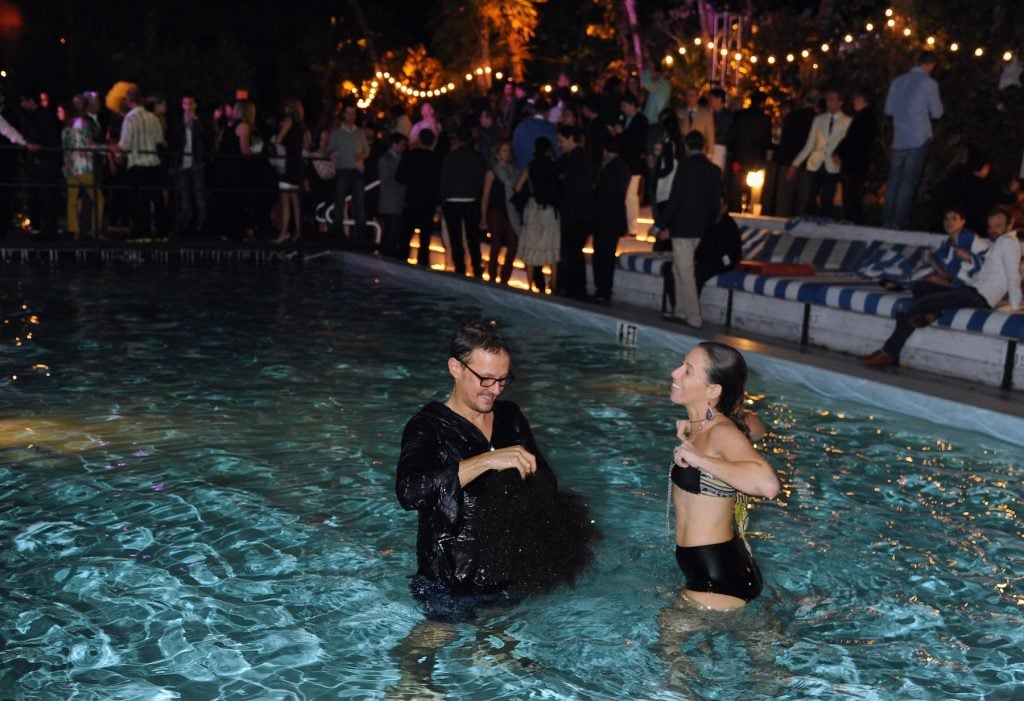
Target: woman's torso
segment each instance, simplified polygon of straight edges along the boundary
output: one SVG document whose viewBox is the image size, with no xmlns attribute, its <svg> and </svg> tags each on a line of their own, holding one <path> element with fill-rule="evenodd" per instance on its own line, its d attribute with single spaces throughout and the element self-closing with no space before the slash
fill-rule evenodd
<svg viewBox="0 0 1024 701">
<path fill-rule="evenodd" d="M 676 544 L 683 547 L 690 547 L 725 542 L 733 538 L 733 520 L 735 496 L 718 496 L 705 493 L 696 494 L 683 490 L 673 484 L 672 494 L 676 512 Z M 706 429 L 692 437 L 695 450 L 711 457 L 720 457 L 711 440 L 711 432 Z"/>
</svg>

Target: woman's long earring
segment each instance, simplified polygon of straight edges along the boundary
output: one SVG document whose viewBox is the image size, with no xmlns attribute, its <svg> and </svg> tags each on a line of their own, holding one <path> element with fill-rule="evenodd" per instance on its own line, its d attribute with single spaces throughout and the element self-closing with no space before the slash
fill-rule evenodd
<svg viewBox="0 0 1024 701">
<path fill-rule="evenodd" d="M 710 401 L 709 401 L 706 413 L 706 421 L 709 422 L 713 420 L 716 415 L 711 405 Z"/>
</svg>

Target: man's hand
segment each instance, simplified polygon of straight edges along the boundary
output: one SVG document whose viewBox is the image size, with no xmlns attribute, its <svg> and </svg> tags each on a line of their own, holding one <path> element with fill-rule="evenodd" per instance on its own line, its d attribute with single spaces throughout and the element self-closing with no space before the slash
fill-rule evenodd
<svg viewBox="0 0 1024 701">
<path fill-rule="evenodd" d="M 487 452 L 462 461 L 459 467 L 460 483 L 464 486 L 480 475 L 489 470 L 503 471 L 510 469 L 518 470 L 523 480 L 537 471 L 536 457 L 521 446 L 516 445 Z"/>
<path fill-rule="evenodd" d="M 799 169 L 795 166 L 791 165 L 788 170 L 786 178 L 790 181 L 795 180 Z"/>
<path fill-rule="evenodd" d="M 837 166 L 841 166 L 842 160 L 838 155 L 834 154 L 831 157 L 832 162 Z"/>
</svg>

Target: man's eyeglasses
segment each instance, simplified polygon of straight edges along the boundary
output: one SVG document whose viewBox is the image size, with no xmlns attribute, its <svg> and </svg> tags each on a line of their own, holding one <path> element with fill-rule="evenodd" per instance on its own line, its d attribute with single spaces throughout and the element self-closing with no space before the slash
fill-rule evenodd
<svg viewBox="0 0 1024 701">
<path fill-rule="evenodd" d="M 481 387 L 488 388 L 498 384 L 503 388 L 513 381 L 514 376 L 511 372 L 503 377 L 498 378 L 483 376 L 474 371 L 468 364 L 460 360 L 459 362 L 477 378 L 481 386 Z"/>
</svg>

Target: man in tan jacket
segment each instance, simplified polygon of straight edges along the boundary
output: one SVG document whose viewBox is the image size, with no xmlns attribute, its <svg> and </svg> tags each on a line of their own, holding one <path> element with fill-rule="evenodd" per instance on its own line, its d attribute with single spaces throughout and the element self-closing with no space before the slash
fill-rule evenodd
<svg viewBox="0 0 1024 701">
<path fill-rule="evenodd" d="M 698 131 L 704 136 L 705 152 L 708 157 L 712 159 L 712 153 L 715 143 L 715 132 L 713 116 L 709 108 L 699 105 L 700 93 L 695 87 L 691 87 L 686 90 L 685 103 L 677 112 L 681 131 L 684 136 L 691 131 Z M 720 168 L 724 168 L 725 160 L 723 152 Z"/>
</svg>

